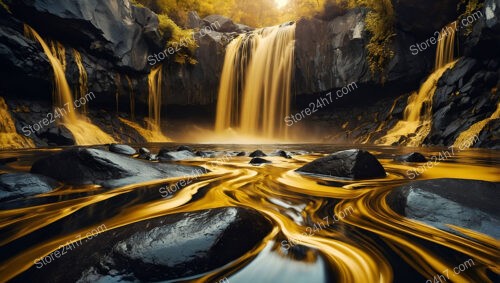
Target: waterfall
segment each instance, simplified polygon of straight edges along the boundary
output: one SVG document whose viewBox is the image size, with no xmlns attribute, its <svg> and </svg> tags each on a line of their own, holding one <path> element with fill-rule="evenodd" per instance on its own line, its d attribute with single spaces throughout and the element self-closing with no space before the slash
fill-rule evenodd
<svg viewBox="0 0 500 283">
<path fill-rule="evenodd" d="M 148 77 L 149 91 L 148 101 L 149 109 L 149 117 L 148 126 L 151 131 L 161 133 L 161 112 L 162 90 L 162 65 L 152 69 Z"/>
<path fill-rule="evenodd" d="M 53 103 L 55 108 L 54 112 L 54 116 L 60 118 L 61 124 L 70 130 L 75 139 L 75 142 L 79 145 L 105 144 L 115 142 L 113 138 L 91 123 L 85 115 L 79 115 L 76 111 L 76 105 L 71 91 L 65 75 L 64 69 L 65 61 L 62 57 L 64 57 L 62 51 L 63 47 L 59 44 L 52 44 L 52 50 L 37 32 L 29 26 L 25 24 L 25 35 L 39 42 L 48 58 L 54 72 L 54 88 Z M 86 93 L 85 100 L 90 98 Z M 57 52 L 53 53 L 54 49 Z M 79 105 L 88 103 L 81 103 Z"/>
<path fill-rule="evenodd" d="M 82 58 L 80 53 L 77 50 L 73 49 L 73 53 L 75 62 L 79 71 L 79 86 L 75 91 L 76 94 L 77 92 L 77 98 L 80 99 L 85 97 L 88 92 L 88 77 L 87 72 L 83 64 Z M 81 112 L 86 114 L 87 112 L 87 104 L 85 104 L 81 106 Z"/>
<path fill-rule="evenodd" d="M 438 43 L 436 51 L 435 66 L 436 71 L 454 60 L 456 32 L 457 28 L 457 22 L 455 21 L 446 26 L 442 29 Z"/>
<path fill-rule="evenodd" d="M 295 24 L 283 26 L 277 26 L 260 29 L 248 34 L 241 35 L 228 45 L 219 90 L 215 131 L 221 133 L 230 128 L 235 128 L 239 134 L 269 138 L 287 139 L 287 127 L 283 120 L 290 112 L 292 72 L 293 68 L 295 35 Z"/>
<path fill-rule="evenodd" d="M 0 97 L 0 149 L 25 148 L 35 148 L 35 145 L 31 139 L 18 133 L 16 129 L 14 121 L 12 118 L 7 105 L 3 97 Z"/>
<path fill-rule="evenodd" d="M 170 142 L 172 140 L 162 134 L 161 127 L 161 113 L 162 91 L 162 65 L 152 69 L 148 77 L 149 91 L 148 102 L 149 116 L 146 120 L 146 127 L 143 127 L 132 121 L 119 117 L 120 121 L 134 130 L 148 142 Z M 133 121 L 135 117 L 135 99 L 132 86 L 132 83 L 129 77 L 126 77 L 130 90 L 130 104 L 132 119 Z"/>
<path fill-rule="evenodd" d="M 432 124 L 432 107 L 433 97 L 437 87 L 437 83 L 446 70 L 452 68 L 455 64 L 454 57 L 456 30 L 457 23 L 455 22 L 446 26 L 441 32 L 436 52 L 435 63 L 435 70 L 426 80 L 422 85 L 418 92 L 412 94 L 408 99 L 407 107 L 404 112 L 403 120 L 398 121 L 394 127 L 388 131 L 385 136 L 376 141 L 377 144 L 390 145 L 397 144 L 403 142 L 410 146 L 421 146 L 424 140 L 430 132 Z"/>
</svg>

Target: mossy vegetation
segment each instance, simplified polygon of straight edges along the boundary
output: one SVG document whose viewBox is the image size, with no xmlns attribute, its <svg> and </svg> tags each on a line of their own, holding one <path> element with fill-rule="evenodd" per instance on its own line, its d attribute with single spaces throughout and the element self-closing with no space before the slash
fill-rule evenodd
<svg viewBox="0 0 500 283">
<path fill-rule="evenodd" d="M 365 7 L 370 9 L 365 20 L 366 28 L 370 34 L 370 40 L 367 46 L 369 66 L 372 74 L 378 73 L 382 74 L 382 80 L 385 79 L 384 73 L 387 65 L 394 56 L 394 52 L 391 47 L 393 38 L 395 35 L 394 27 L 395 17 L 394 9 L 390 0 L 339 0 L 342 1 L 347 1 L 347 5 L 349 8 L 360 7 Z"/>
<path fill-rule="evenodd" d="M 194 38 L 194 31 L 190 29 L 183 29 L 180 27 L 171 19 L 165 14 L 158 15 L 159 21 L 159 30 L 162 40 L 165 44 L 165 49 L 172 48 L 176 50 L 174 60 L 178 63 L 183 64 L 188 63 L 192 64 L 196 64 L 197 62 L 193 57 L 194 54 L 198 46 Z"/>
<path fill-rule="evenodd" d="M 190 29 L 183 29 L 176 24 L 166 13 L 158 14 L 159 25 L 158 29 L 161 37 L 161 42 L 165 45 L 165 50 L 172 48 L 175 50 L 174 61 L 181 64 L 189 63 L 190 64 L 196 64 L 197 62 L 194 57 L 197 47 L 198 47 L 194 38 L 194 31 Z M 131 4 L 141 7 L 145 6 L 137 0 L 130 0 Z"/>
</svg>

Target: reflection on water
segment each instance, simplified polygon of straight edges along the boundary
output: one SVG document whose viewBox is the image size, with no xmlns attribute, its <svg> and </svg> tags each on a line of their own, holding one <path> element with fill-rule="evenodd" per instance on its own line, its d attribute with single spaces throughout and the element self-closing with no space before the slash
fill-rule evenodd
<svg viewBox="0 0 500 283">
<path fill-rule="evenodd" d="M 54 251 L 60 245 L 74 240 L 75 236 L 104 223 L 108 230 L 146 219 L 169 214 L 226 206 L 252 207 L 274 222 L 274 230 L 259 246 L 234 262 L 196 278 L 186 278 L 188 282 L 213 282 L 225 276 L 232 282 L 424 282 L 470 258 L 476 263 L 474 267 L 453 277 L 450 282 L 492 282 L 500 270 L 499 241 L 461 228 L 467 238 L 445 232 L 399 216 L 388 207 L 385 197 L 392 188 L 410 181 L 405 173 L 413 166 L 392 161 L 393 155 L 411 152 L 409 148 L 363 147 L 377 156 L 388 173 L 387 178 L 361 181 L 338 180 L 299 175 L 294 170 L 324 154 L 348 148 L 339 146 L 319 145 L 279 145 L 280 149 L 292 151 L 306 150 L 314 153 L 303 155 L 294 155 L 292 159 L 268 157 L 274 163 L 263 166 L 251 166 L 248 157 L 234 157 L 223 159 L 200 158 L 180 163 L 207 167 L 211 172 L 198 178 L 168 199 L 162 198 L 157 188 L 177 182 L 182 178 L 172 178 L 131 185 L 108 191 L 96 186 L 73 187 L 64 186 L 52 192 L 22 201 L 14 201 L 0 204 L 0 280 L 4 281 L 14 277 L 33 265 L 33 261 Z M 481 150 L 465 150 L 419 175 L 419 179 L 451 177 L 500 182 L 498 164 L 500 155 L 497 151 Z M 0 167 L 0 173 L 29 170 L 33 161 L 54 151 L 40 149 L 23 151 L 0 152 L 0 158 L 17 157 L 19 161 Z M 200 150 L 250 151 L 258 149 L 273 153 L 277 146 L 195 145 Z M 418 149 L 429 157 L 439 152 L 442 148 Z M 333 217 L 346 211 L 353 212 L 335 222 Z M 283 242 L 293 239 L 299 244 L 285 248 Z M 330 218 L 329 224 L 313 230 L 316 224 L 321 223 Z M 160 145 L 151 144 L 147 146 L 154 152 L 159 150 Z"/>
</svg>

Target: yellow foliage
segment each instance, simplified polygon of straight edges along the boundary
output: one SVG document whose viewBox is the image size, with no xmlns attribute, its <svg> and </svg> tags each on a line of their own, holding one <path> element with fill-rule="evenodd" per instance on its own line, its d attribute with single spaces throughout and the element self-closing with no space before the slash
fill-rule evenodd
<svg viewBox="0 0 500 283">
<path fill-rule="evenodd" d="M 159 30 L 162 41 L 166 43 L 166 49 L 171 47 L 176 50 L 180 48 L 181 50 L 180 52 L 176 52 L 175 61 L 183 64 L 187 62 L 194 64 L 197 62 L 190 56 L 196 52 L 197 46 L 194 36 L 193 30 L 180 28 L 176 23 L 165 14 L 160 14 L 162 15 L 158 15 L 159 21 Z"/>
</svg>

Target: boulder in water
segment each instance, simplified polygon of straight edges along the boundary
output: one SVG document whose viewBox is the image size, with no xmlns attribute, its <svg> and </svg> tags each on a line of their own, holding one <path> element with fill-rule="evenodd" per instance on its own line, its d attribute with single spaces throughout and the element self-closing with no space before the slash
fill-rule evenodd
<svg viewBox="0 0 500 283">
<path fill-rule="evenodd" d="M 56 188 L 60 186 L 60 183 L 48 177 L 35 174 L 25 173 L 9 173 L 0 175 L 0 201 L 10 200 L 49 192 Z"/>
<path fill-rule="evenodd" d="M 292 158 L 290 154 L 283 150 L 278 150 L 274 152 L 273 155 L 278 156 L 285 158 L 290 159 Z"/>
<path fill-rule="evenodd" d="M 418 163 L 427 162 L 427 160 L 424 155 L 421 154 L 417 152 L 413 152 L 405 155 L 397 156 L 393 159 L 396 161 L 405 162 L 413 162 Z"/>
<path fill-rule="evenodd" d="M 177 149 L 177 151 L 187 151 L 194 152 L 196 151 L 192 148 L 188 146 L 184 145 L 180 146 Z"/>
<path fill-rule="evenodd" d="M 498 205 L 498 193 L 500 189 L 500 183 L 496 183 L 476 180 L 452 179 L 431 179 L 433 180 L 414 181 L 393 190 L 387 197 L 387 202 L 391 208 L 405 217 L 423 222 L 427 224 L 452 233 L 462 235 L 458 232 L 447 225 L 449 224 L 473 230 L 496 238 L 500 238 L 500 208 Z"/>
<path fill-rule="evenodd" d="M 267 156 L 263 151 L 259 150 L 255 150 L 254 152 L 250 153 L 249 157 L 263 157 Z"/>
<path fill-rule="evenodd" d="M 134 155 L 138 152 L 135 149 L 127 145 L 115 144 L 111 144 L 109 147 L 109 151 L 120 154 L 130 156 Z"/>
<path fill-rule="evenodd" d="M 298 169 L 297 172 L 316 174 L 343 178 L 358 179 L 383 178 L 387 175 L 383 167 L 377 159 L 373 155 L 366 151 L 357 149 L 340 151 L 313 161 Z"/>
<path fill-rule="evenodd" d="M 177 161 L 181 160 L 190 159 L 197 157 L 193 152 L 187 150 L 177 151 L 171 151 L 161 150 L 158 156 L 159 156 L 160 161 L 168 162 L 169 161 Z"/>
<path fill-rule="evenodd" d="M 167 281 L 202 274 L 221 267 L 239 258 L 253 249 L 272 231 L 272 223 L 255 210 L 233 207 L 224 207 L 206 210 L 175 214 L 142 221 L 103 232 L 85 243 L 85 248 L 75 252 L 70 252 L 40 269 L 34 266 L 16 278 L 25 282 L 42 281 L 67 282 L 109 281 L 116 282 L 120 278 L 126 278 L 128 282 L 150 282 Z M 55 272 L 64 268 L 66 272 Z M 69 270 L 66 266 L 73 266 Z"/>
<path fill-rule="evenodd" d="M 250 164 L 255 165 L 270 163 L 273 163 L 270 161 L 262 158 L 257 157 L 253 158 L 250 162 Z"/>
<path fill-rule="evenodd" d="M 195 174 L 195 169 L 204 169 L 200 167 L 169 164 L 158 164 L 135 159 L 103 150 L 86 148 L 76 148 L 57 153 L 48 157 L 36 161 L 31 168 L 31 172 L 51 177 L 64 183 L 74 185 L 95 184 L 110 188 L 141 182 L 172 177 L 188 176 Z"/>
</svg>

